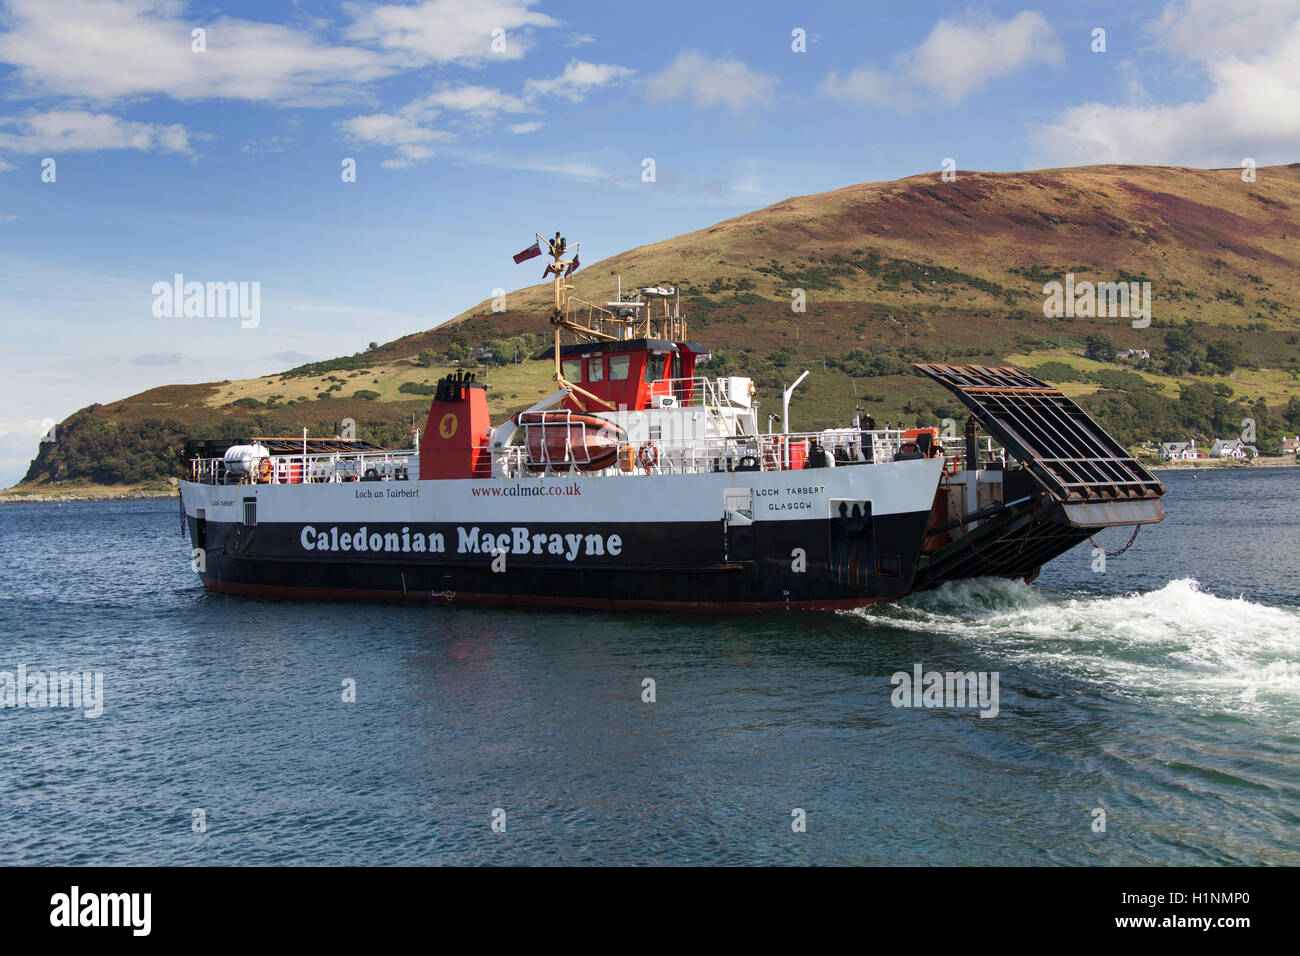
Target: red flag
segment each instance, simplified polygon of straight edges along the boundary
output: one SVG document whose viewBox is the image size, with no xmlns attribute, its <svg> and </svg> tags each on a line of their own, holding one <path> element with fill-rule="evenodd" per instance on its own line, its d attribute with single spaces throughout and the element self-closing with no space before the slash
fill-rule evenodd
<svg viewBox="0 0 1300 956">
<path fill-rule="evenodd" d="M 536 241 L 532 246 L 513 256 L 514 262 L 518 264 L 541 255 L 540 244 Z"/>
<path fill-rule="evenodd" d="M 564 274 L 566 277 L 570 275 L 579 268 L 579 257 L 575 254 L 574 258 L 566 270 Z"/>
</svg>

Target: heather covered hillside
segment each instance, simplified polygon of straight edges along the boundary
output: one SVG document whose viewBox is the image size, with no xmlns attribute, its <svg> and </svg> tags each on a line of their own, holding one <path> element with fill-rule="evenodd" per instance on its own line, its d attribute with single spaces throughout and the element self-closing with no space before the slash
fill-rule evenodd
<svg viewBox="0 0 1300 956">
<path fill-rule="evenodd" d="M 585 248 L 574 295 L 600 304 L 612 298 L 620 275 L 623 285 L 676 284 L 695 340 L 715 350 L 709 372 L 753 374 L 764 406 L 776 408 L 781 384 L 810 369 L 791 409 L 796 429 L 846 422 L 860 404 L 881 421 L 927 421 L 959 412 L 955 400 L 909 370 L 914 361 L 1019 365 L 1063 386 L 1126 443 L 1235 436 L 1244 416 L 1257 420 L 1261 451 L 1300 428 L 1300 290 L 1293 279 L 1300 264 L 1300 164 L 1258 169 L 1255 182 L 1243 182 L 1241 171 L 1129 166 L 1097 166 L 1014 173 L 959 172 L 951 183 L 935 173 L 793 198 L 702 230 L 597 259 L 601 250 Z M 251 380 L 160 388 L 82 409 L 60 425 L 57 442 L 42 445 L 23 485 L 57 482 L 138 483 L 175 476 L 183 437 L 331 431 L 344 417 L 356 420 L 358 436 L 404 444 L 412 424 L 422 427 L 432 383 L 448 369 L 474 365 L 492 386 L 489 405 L 496 416 L 522 409 L 551 391 L 550 363 L 533 358 L 547 348 L 551 286 L 537 283 L 507 294 L 504 312 L 483 301 L 442 325 L 346 356 Z M 1068 277 L 1075 283 L 1150 283 L 1150 322 L 1097 313 L 1044 316 L 1044 286 Z M 541 267 L 530 261 L 516 273 L 537 278 Z"/>
</svg>

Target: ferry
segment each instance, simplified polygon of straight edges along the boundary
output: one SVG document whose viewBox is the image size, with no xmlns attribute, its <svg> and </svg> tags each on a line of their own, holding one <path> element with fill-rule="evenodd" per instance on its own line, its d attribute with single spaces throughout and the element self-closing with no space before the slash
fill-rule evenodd
<svg viewBox="0 0 1300 956">
<path fill-rule="evenodd" d="M 180 502 L 192 548 L 192 566 L 209 591 L 233 594 L 600 609 L 711 611 L 853 608 L 895 600 L 913 589 L 948 460 L 933 430 L 876 429 L 871 422 L 809 432 L 789 431 L 792 387 L 783 393 L 781 431 L 763 430 L 752 378 L 706 375 L 709 350 L 690 339 L 674 287 L 644 286 L 598 306 L 571 295 L 579 250 L 557 233 L 516 255 L 516 262 L 548 254 L 545 276 L 553 279 L 554 394 L 504 421 L 490 420 L 485 384 L 463 370 L 438 381 L 425 426 L 408 449 L 388 449 L 345 438 L 251 436 L 191 444 Z"/>
</svg>

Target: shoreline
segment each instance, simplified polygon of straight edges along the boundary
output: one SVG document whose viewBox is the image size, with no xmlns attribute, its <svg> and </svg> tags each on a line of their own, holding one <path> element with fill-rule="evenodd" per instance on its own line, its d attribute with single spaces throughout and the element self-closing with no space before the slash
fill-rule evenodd
<svg viewBox="0 0 1300 956">
<path fill-rule="evenodd" d="M 9 489 L 0 492 L 0 504 L 27 504 L 140 500 L 149 500 L 176 497 L 178 492 L 176 488 L 164 490 L 156 489 L 129 488 L 117 491 L 84 489 L 57 493 L 47 493 Z"/>
<path fill-rule="evenodd" d="M 1251 461 L 1212 459 L 1162 463 L 1145 466 L 1152 471 L 1217 470 L 1236 468 L 1244 469 L 1267 468 L 1291 468 L 1300 464 L 1296 459 L 1255 459 Z"/>
</svg>

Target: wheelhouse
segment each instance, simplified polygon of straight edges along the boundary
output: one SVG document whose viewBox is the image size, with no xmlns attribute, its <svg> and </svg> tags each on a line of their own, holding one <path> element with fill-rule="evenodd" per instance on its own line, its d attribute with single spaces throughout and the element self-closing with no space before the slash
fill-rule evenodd
<svg viewBox="0 0 1300 956">
<path fill-rule="evenodd" d="M 634 340 L 584 343 L 560 347 L 561 370 L 565 380 L 581 387 L 587 393 L 609 404 L 612 409 L 640 410 L 694 404 L 696 365 L 709 357 L 708 350 L 695 343 L 643 338 Z M 562 407 L 575 411 L 586 410 L 571 392 Z"/>
</svg>

